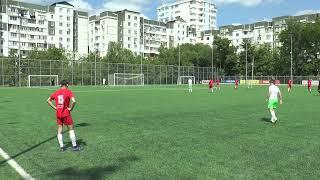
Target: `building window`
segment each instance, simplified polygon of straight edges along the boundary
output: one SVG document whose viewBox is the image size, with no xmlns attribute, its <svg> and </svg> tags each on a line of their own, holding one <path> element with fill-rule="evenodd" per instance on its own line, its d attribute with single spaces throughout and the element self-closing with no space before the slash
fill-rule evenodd
<svg viewBox="0 0 320 180">
<path fill-rule="evenodd" d="M 59 8 L 59 12 L 62 13 L 63 12 L 63 8 Z"/>
<path fill-rule="evenodd" d="M 61 43 L 63 40 L 63 38 L 60 37 L 59 40 Z"/>
<path fill-rule="evenodd" d="M 128 41 L 131 41 L 131 37 L 128 37 Z"/>
<path fill-rule="evenodd" d="M 131 46 L 132 45 L 128 44 L 128 48 L 131 48 Z"/>
<path fill-rule="evenodd" d="M 10 16 L 10 20 L 15 21 L 17 21 L 17 17 L 13 16 Z"/>
<path fill-rule="evenodd" d="M 207 37 L 208 42 L 210 39 L 210 37 Z"/>
<path fill-rule="evenodd" d="M 134 19 L 135 20 L 137 21 L 137 16 L 135 16 Z"/>
<path fill-rule="evenodd" d="M 70 27 L 70 25 L 71 24 L 67 23 L 67 27 Z"/>
<path fill-rule="evenodd" d="M 59 30 L 59 34 L 62 35 L 63 33 L 63 31 L 61 30 Z"/>
<path fill-rule="evenodd" d="M 131 30 L 129 28 L 128 33 L 131 34 Z"/>
<path fill-rule="evenodd" d="M 67 42 L 70 42 L 70 38 L 67 38 Z"/>
<path fill-rule="evenodd" d="M 51 19 L 54 19 L 54 15 L 51 15 Z"/>
<path fill-rule="evenodd" d="M 137 31 L 135 29 L 134 34 L 135 35 L 137 35 Z"/>
<path fill-rule="evenodd" d="M 17 33 L 11 33 L 11 35 L 10 33 L 11 37 L 17 37 Z"/>
<path fill-rule="evenodd" d="M 43 25 L 44 24 L 44 20 L 39 20 L 39 24 Z"/>
<path fill-rule="evenodd" d="M 30 39 L 34 39 L 34 35 L 30 35 Z"/>
<path fill-rule="evenodd" d="M 70 14 L 70 9 L 67 9 L 67 13 Z"/>
<path fill-rule="evenodd" d="M 137 27 L 137 23 L 134 23 L 134 27 Z"/>
<path fill-rule="evenodd" d="M 54 41 L 54 39 L 55 38 L 51 37 L 51 41 Z"/>
<path fill-rule="evenodd" d="M 70 17 L 68 15 L 67 17 L 67 21 L 70 21 Z"/>
<path fill-rule="evenodd" d="M 59 16 L 60 20 L 63 20 L 63 16 L 61 15 Z"/>
<path fill-rule="evenodd" d="M 128 19 L 131 19 L 131 17 L 132 16 L 128 15 Z"/>
<path fill-rule="evenodd" d="M 52 33 L 50 34 L 54 34 L 54 30 L 49 31 Z"/>
<path fill-rule="evenodd" d="M 129 28 L 131 25 L 131 23 L 129 21 L 128 24 Z"/>
<path fill-rule="evenodd" d="M 63 22 L 62 24 L 60 21 L 59 26 L 63 26 Z"/>
</svg>

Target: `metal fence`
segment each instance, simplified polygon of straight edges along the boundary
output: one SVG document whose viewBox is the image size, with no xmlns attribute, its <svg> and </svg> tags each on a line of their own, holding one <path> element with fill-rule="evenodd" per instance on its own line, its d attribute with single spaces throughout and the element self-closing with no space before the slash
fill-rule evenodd
<svg viewBox="0 0 320 180">
<path fill-rule="evenodd" d="M 60 79 L 65 79 L 74 85 L 84 86 L 93 85 L 102 85 L 103 78 L 108 79 L 108 76 L 117 73 L 133 73 L 140 74 L 142 69 L 142 74 L 144 74 L 144 84 L 149 85 L 154 85 L 177 84 L 178 76 L 195 76 L 196 83 L 200 83 L 201 80 L 211 79 L 212 77 L 217 78 L 217 69 L 209 67 L 180 66 L 166 65 L 161 65 L 143 64 L 141 69 L 141 64 L 119 64 L 99 62 L 83 62 L 79 61 L 51 60 L 39 60 L 25 59 L 21 60 L 20 67 L 15 59 L 5 58 L 0 58 L 0 86 L 27 86 L 28 82 L 28 75 L 58 75 Z"/>
<path fill-rule="evenodd" d="M 280 82 L 280 84 L 287 84 L 290 79 L 291 79 L 290 75 L 286 76 L 280 76 L 274 75 L 276 76 L 253 76 L 253 79 L 252 76 L 250 76 L 247 77 L 248 81 L 253 80 L 271 80 L 269 79 L 279 80 Z M 308 80 L 311 79 L 317 81 L 315 80 L 320 80 L 320 76 L 293 76 L 293 84 L 302 84 L 303 79 L 304 80 Z M 244 76 L 224 76 L 220 79 L 222 79 L 222 81 L 235 80 L 246 80 L 246 77 Z"/>
</svg>

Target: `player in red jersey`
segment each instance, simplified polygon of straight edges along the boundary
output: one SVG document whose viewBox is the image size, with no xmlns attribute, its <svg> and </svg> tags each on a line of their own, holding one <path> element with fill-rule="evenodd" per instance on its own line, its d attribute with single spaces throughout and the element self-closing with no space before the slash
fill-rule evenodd
<svg viewBox="0 0 320 180">
<path fill-rule="evenodd" d="M 308 81 L 308 90 L 310 94 L 312 90 L 312 80 L 310 78 Z"/>
<path fill-rule="evenodd" d="M 209 91 L 213 93 L 214 80 L 213 82 L 212 78 L 209 82 Z"/>
<path fill-rule="evenodd" d="M 69 130 L 69 133 L 73 148 L 74 151 L 80 151 L 80 146 L 76 144 L 76 139 L 73 120 L 71 115 L 71 111 L 74 109 L 76 102 L 75 98 L 73 94 L 68 88 L 68 81 L 64 80 L 60 82 L 61 88 L 55 92 L 49 97 L 47 101 L 49 105 L 50 106 L 54 109 L 56 110 L 57 123 L 58 127 L 58 134 L 57 136 L 60 147 L 63 152 L 65 150 L 63 142 L 63 134 L 62 136 L 63 129 L 63 125 L 67 126 Z M 54 105 L 52 101 L 55 101 L 55 105 Z M 71 104 L 70 106 L 70 102 L 71 100 Z"/>
<path fill-rule="evenodd" d="M 239 82 L 236 78 L 235 83 L 235 89 L 238 89 Z"/>
<path fill-rule="evenodd" d="M 292 80 L 290 80 L 292 79 L 288 80 L 288 91 L 290 94 L 292 87 Z"/>
<path fill-rule="evenodd" d="M 220 90 L 220 80 L 218 79 L 217 78 L 216 83 L 218 90 Z"/>
</svg>

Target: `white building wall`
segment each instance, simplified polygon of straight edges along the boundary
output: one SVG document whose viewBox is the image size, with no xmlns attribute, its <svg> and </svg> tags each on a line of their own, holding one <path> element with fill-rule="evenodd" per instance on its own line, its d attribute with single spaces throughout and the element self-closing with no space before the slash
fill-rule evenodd
<svg viewBox="0 0 320 180">
<path fill-rule="evenodd" d="M 199 38 L 201 37 L 201 32 L 206 30 L 217 29 L 217 24 L 216 20 L 217 14 L 217 10 L 215 6 L 211 1 L 203 0 L 183 0 L 179 1 L 169 4 L 164 4 L 158 8 L 158 20 L 161 22 L 166 22 L 174 20 L 179 17 L 186 21 L 189 27 L 196 29 L 196 37 Z"/>
<path fill-rule="evenodd" d="M 82 17 L 78 18 L 78 38 L 77 36 L 78 40 L 77 45 L 78 45 L 77 50 L 78 50 L 77 54 L 80 56 L 83 56 L 88 54 L 89 39 L 88 22 L 89 22 L 88 18 L 80 18 Z"/>
<path fill-rule="evenodd" d="M 137 55 L 141 53 L 140 38 L 140 14 L 127 11 L 125 11 L 125 19 L 123 22 L 123 38 L 122 36 L 123 42 L 123 47 L 128 49 L 132 51 L 135 55 Z"/>
<path fill-rule="evenodd" d="M 89 39 L 90 43 L 89 48 L 90 46 L 90 52 L 94 52 L 99 51 L 97 52 L 101 55 L 99 56 L 104 56 L 107 54 L 108 50 L 109 43 L 114 42 L 118 42 L 118 21 L 117 17 L 106 16 L 100 17 L 98 15 L 97 19 L 91 20 L 89 24 Z"/>
<path fill-rule="evenodd" d="M 55 8 L 55 14 L 54 12 L 55 22 L 55 46 L 59 48 L 65 48 L 68 52 L 73 52 L 73 14 L 74 10 L 72 6 L 63 5 L 61 4 L 57 4 Z"/>
</svg>

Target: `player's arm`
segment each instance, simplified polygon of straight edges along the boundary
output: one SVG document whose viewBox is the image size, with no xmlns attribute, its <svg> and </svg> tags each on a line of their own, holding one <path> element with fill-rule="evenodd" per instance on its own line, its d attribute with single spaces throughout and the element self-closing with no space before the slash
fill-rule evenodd
<svg viewBox="0 0 320 180">
<path fill-rule="evenodd" d="M 76 101 L 74 97 L 72 97 L 71 100 L 71 104 L 69 108 L 67 109 L 70 111 L 72 111 L 74 108 L 76 104 Z"/>
<path fill-rule="evenodd" d="M 51 108 L 52 107 L 55 111 L 57 109 L 53 103 L 52 102 L 53 99 L 50 97 L 47 99 L 47 102 Z"/>
</svg>

